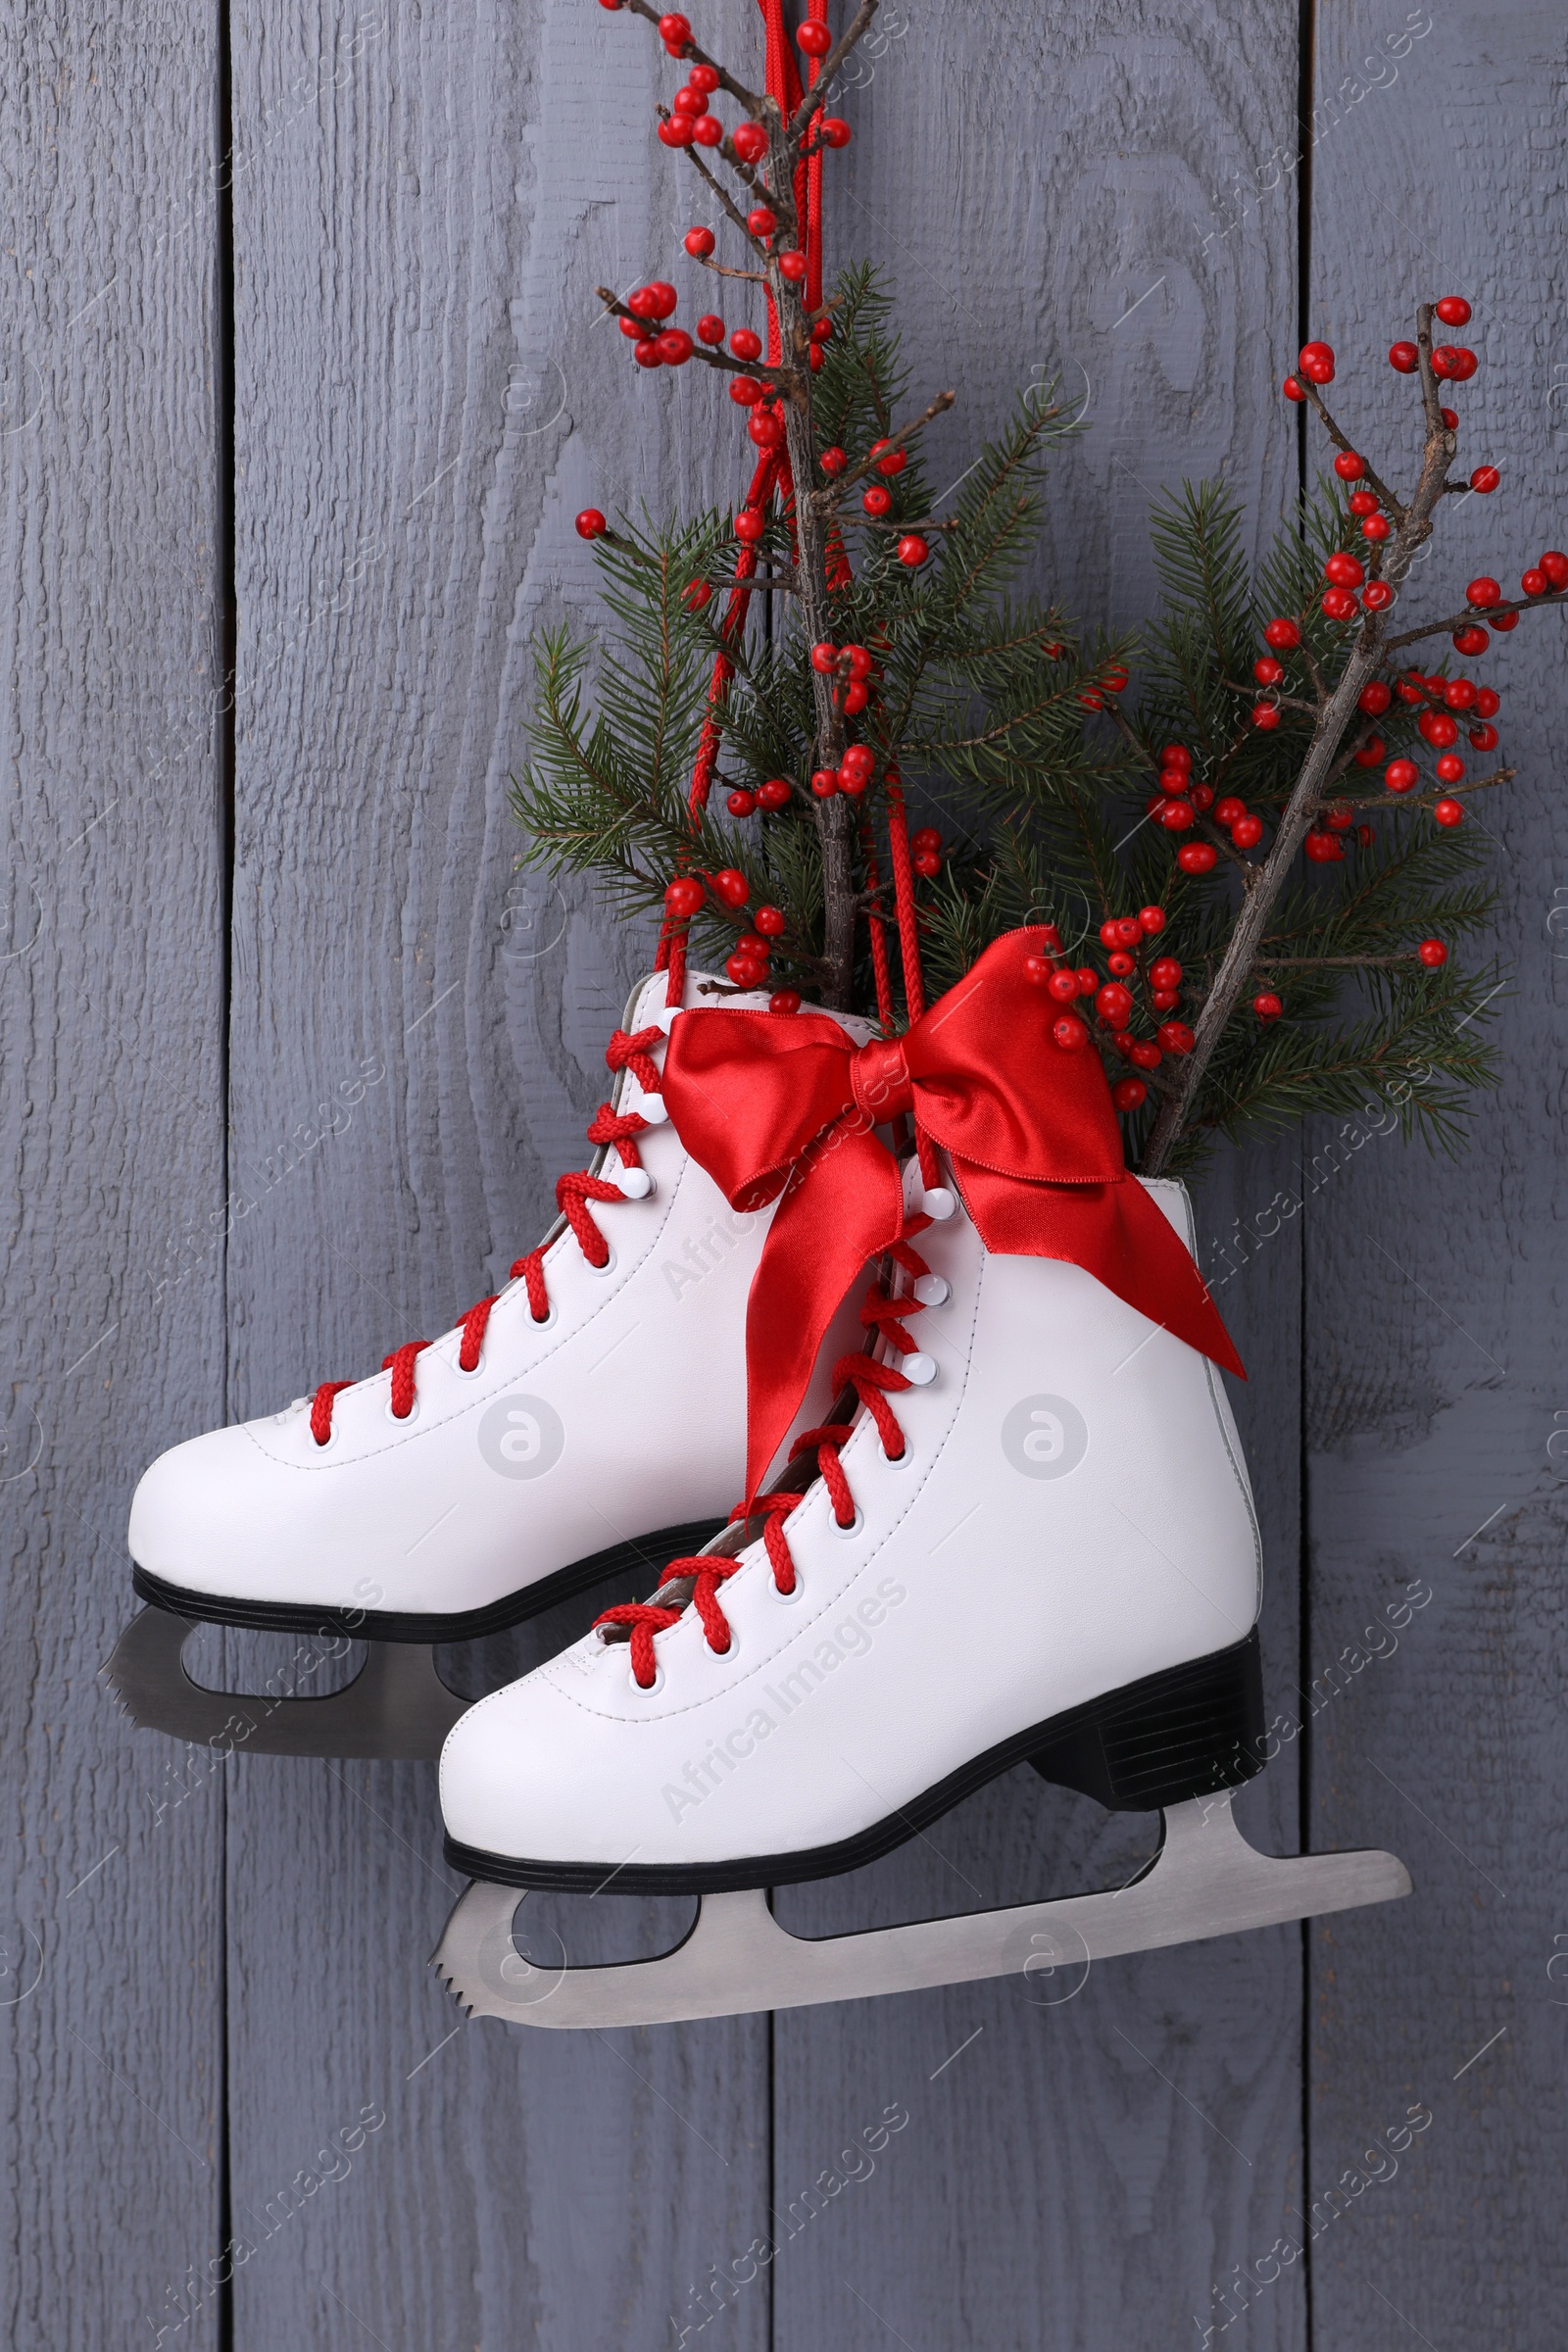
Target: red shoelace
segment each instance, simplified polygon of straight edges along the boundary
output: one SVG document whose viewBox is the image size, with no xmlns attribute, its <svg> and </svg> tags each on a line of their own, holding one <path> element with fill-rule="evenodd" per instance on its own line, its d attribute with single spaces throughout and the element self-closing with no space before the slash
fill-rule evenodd
<svg viewBox="0 0 1568 2352">
<path fill-rule="evenodd" d="M 617 1201 L 628 1198 L 616 1186 L 583 1172 L 569 1172 L 558 1180 L 555 1197 L 590 1265 L 601 1269 L 609 1260 L 609 1245 L 593 1218 L 588 1203 Z M 613 1074 L 629 1068 L 646 1095 L 661 1095 L 662 1082 L 650 1054 L 663 1040 L 663 1029 L 656 1025 L 629 1035 L 617 1028 L 606 1051 L 606 1063 Z M 617 1114 L 609 1102 L 601 1104 L 585 1133 L 594 1147 L 614 1146 L 627 1169 L 641 1166 L 635 1138 L 650 1125 L 640 1113 Z M 407 1420 L 416 1402 L 415 1359 L 430 1343 L 422 1340 L 404 1344 L 384 1359 L 380 1369 L 392 1371 L 390 1408 L 393 1418 Z M 544 1244 L 514 1262 L 508 1280 L 524 1280 L 533 1321 L 548 1321 L 550 1309 L 543 1264 Z M 462 1319 L 459 1366 L 466 1373 L 476 1371 L 495 1294 L 476 1302 Z M 354 1382 L 322 1382 L 312 1399 L 310 1427 L 317 1446 L 324 1446 L 331 1439 L 333 1398 Z"/>
<path fill-rule="evenodd" d="M 833 1391 L 852 1390 L 875 1422 L 886 1458 L 902 1459 L 906 1441 L 887 1397 L 913 1385 L 905 1374 L 861 1350 L 838 1359 L 833 1370 Z M 730 1647 L 731 1630 L 718 1596 L 718 1588 L 738 1571 L 738 1560 L 707 1553 L 672 1559 L 662 1571 L 659 1589 L 690 1579 L 690 1605 L 696 1608 L 710 1650 L 722 1656 Z M 632 1673 L 639 1689 L 653 1689 L 659 1672 L 653 1638 L 678 1622 L 688 1602 L 671 1605 L 658 1602 L 620 1604 L 602 1613 L 595 1627 L 628 1628 Z M 790 1462 L 813 1452 L 839 1527 L 848 1529 L 856 1523 L 857 1505 L 839 1455 L 854 1424 L 842 1421 L 803 1432 L 791 1446 Z M 771 1492 L 732 1510 L 730 1524 L 761 1518 L 763 1543 L 778 1592 L 787 1595 L 795 1592 L 798 1574 L 781 1522 L 805 1497 L 804 1492 Z M 876 1283 L 860 1307 L 860 1322 L 906 1355 L 916 1351 L 905 1319 L 922 1310 L 922 1301 L 910 1296 L 894 1298 Z M 933 1221 L 921 1213 L 907 1220 L 890 1255 L 914 1280 L 930 1273 L 929 1265 L 908 1244 Z"/>
</svg>

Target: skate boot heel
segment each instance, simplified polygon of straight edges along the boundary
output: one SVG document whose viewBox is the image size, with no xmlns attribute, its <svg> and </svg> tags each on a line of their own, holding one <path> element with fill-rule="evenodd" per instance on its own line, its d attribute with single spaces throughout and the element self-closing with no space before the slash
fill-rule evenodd
<svg viewBox="0 0 1568 2352">
<path fill-rule="evenodd" d="M 1258 1636 L 1255 1627 L 1244 1642 L 1206 1657 L 1155 1674 L 1077 1710 L 1028 1759 L 1045 1780 L 1078 1789 L 1110 1810 L 1155 1810 L 1238 1787 L 1262 1770 L 1264 1726 Z"/>
</svg>

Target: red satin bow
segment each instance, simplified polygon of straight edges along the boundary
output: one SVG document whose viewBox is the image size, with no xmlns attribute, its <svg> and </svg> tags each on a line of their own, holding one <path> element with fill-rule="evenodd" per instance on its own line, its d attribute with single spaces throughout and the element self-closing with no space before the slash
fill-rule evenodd
<svg viewBox="0 0 1568 2352">
<path fill-rule="evenodd" d="M 748 1495 L 754 1494 L 799 1408 L 831 1318 L 863 1265 L 899 1238 L 904 1216 L 900 1167 L 871 1128 L 908 1111 L 948 1153 L 974 1223 L 991 1252 L 1059 1258 L 1082 1266 L 1140 1312 L 1239 1375 L 1244 1369 L 1192 1257 L 1153 1200 L 1127 1169 L 1108 1087 L 1097 1053 L 1057 1047 L 1046 999 L 1024 975 L 1024 955 L 1043 945 L 1039 932 L 1018 931 L 992 944 L 968 974 L 899 1038 L 860 1048 L 829 1018 L 718 1008 L 672 1024 L 662 1091 L 685 1146 L 739 1210 L 757 1209 L 782 1195 L 749 1296 L 747 1346 L 749 1396 Z"/>
</svg>

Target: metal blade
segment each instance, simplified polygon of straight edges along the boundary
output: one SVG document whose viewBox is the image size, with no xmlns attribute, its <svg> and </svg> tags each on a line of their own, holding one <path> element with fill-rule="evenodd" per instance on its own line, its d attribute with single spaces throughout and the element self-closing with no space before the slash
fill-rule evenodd
<svg viewBox="0 0 1568 2352">
<path fill-rule="evenodd" d="M 1412 1890 L 1408 1873 L 1396 1856 L 1377 1850 L 1284 1858 L 1261 1855 L 1242 1838 L 1227 1795 L 1191 1800 L 1166 1811 L 1161 1851 L 1144 1875 L 1124 1888 L 823 1939 L 795 1937 L 772 1918 L 763 1889 L 705 1896 L 689 1936 L 667 1955 L 623 1965 L 573 1969 L 555 1957 L 535 1959 L 514 1939 L 514 1916 L 523 1898 L 515 1889 L 476 1881 L 453 1909 L 432 1962 L 467 2012 L 544 2028 L 608 2028 L 751 2013 L 1085 1965 L 1093 1960 L 1210 1937 L 1400 1897 Z"/>
<path fill-rule="evenodd" d="M 372 1642 L 360 1675 L 338 1692 L 306 1697 L 214 1690 L 191 1680 L 181 1654 L 198 1621 L 150 1605 L 126 1627 L 103 1672 L 133 1723 L 193 1742 L 256 1753 L 346 1758 L 435 1758 L 448 1732 L 469 1703 L 441 1682 L 430 1645 Z"/>
</svg>

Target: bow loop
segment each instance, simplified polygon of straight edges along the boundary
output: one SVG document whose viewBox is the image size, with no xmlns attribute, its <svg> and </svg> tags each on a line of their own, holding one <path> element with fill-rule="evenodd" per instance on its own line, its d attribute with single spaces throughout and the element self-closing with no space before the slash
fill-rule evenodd
<svg viewBox="0 0 1568 2352">
<path fill-rule="evenodd" d="M 1127 1170 L 1108 1086 L 1098 1054 L 1057 1046 L 1040 990 L 1024 976 L 1025 954 L 1045 947 L 1039 929 L 1006 935 L 985 951 L 969 973 L 899 1037 L 860 1047 L 828 1016 L 715 1008 L 673 1024 L 662 1089 L 685 1147 L 740 1211 L 780 1202 L 762 1251 L 748 1303 L 748 1494 L 754 1496 L 804 1397 L 828 1324 L 866 1260 L 895 1246 L 904 1227 L 903 1184 L 897 1161 L 873 1130 L 907 1112 L 948 1153 L 967 1208 L 989 1251 L 1076 1262 L 1139 1311 L 1238 1374 L 1243 1367 L 1191 1255 L 1152 1197 Z"/>
</svg>

